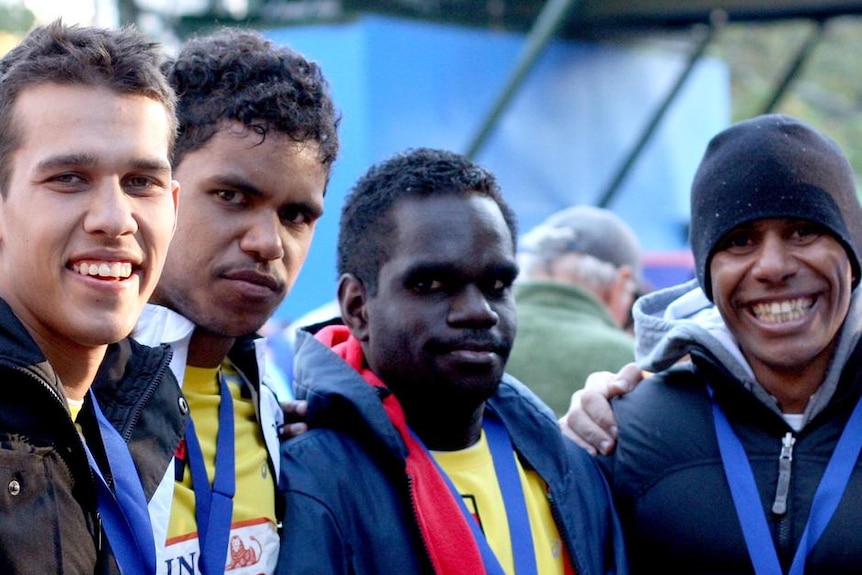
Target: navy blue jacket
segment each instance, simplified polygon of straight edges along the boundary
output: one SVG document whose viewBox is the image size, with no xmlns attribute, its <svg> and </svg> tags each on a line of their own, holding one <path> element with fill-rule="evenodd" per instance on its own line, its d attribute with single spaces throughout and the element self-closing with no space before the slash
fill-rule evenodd
<svg viewBox="0 0 862 575">
<path fill-rule="evenodd" d="M 280 483 L 286 494 L 286 515 L 277 573 L 287 575 L 299 573 L 388 575 L 433 573 L 409 497 L 410 482 L 405 473 L 406 447 L 387 416 L 375 389 L 337 355 L 304 331 L 300 333 L 296 362 L 297 394 L 307 399 L 310 431 L 283 444 Z M 549 486 L 550 505 L 558 529 L 579 575 L 627 574 L 621 533 L 607 487 L 595 462 L 586 453 L 562 436 L 551 412 L 524 386 L 507 375 L 488 404 L 500 415 L 524 467 L 535 470 Z"/>
</svg>

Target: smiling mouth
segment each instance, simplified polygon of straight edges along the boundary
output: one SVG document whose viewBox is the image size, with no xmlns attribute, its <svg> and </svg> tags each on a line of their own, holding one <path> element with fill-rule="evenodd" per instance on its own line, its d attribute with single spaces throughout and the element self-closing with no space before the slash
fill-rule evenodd
<svg viewBox="0 0 862 575">
<path fill-rule="evenodd" d="M 81 275 L 103 278 L 120 279 L 124 279 L 129 278 L 132 274 L 132 264 L 128 262 L 81 262 L 75 263 L 71 266 L 73 271 Z"/>
<path fill-rule="evenodd" d="M 814 301 L 814 297 L 802 297 L 787 300 L 756 304 L 750 307 L 753 314 L 757 319 L 766 323 L 777 324 L 796 320 L 802 318 L 813 305 Z"/>
</svg>

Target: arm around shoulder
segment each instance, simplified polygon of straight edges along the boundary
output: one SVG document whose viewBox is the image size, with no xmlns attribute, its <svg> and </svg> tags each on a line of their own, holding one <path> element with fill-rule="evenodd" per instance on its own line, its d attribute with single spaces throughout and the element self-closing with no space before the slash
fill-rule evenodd
<svg viewBox="0 0 862 575">
<path fill-rule="evenodd" d="M 610 405 L 611 398 L 630 392 L 643 378 L 643 373 L 635 362 L 624 366 L 616 374 L 609 372 L 597 372 L 590 375 L 584 387 L 573 394 L 568 412 L 559 421 L 561 432 L 592 455 L 599 453 L 606 455 L 612 453 L 615 447 L 617 434 L 616 419 Z"/>
</svg>

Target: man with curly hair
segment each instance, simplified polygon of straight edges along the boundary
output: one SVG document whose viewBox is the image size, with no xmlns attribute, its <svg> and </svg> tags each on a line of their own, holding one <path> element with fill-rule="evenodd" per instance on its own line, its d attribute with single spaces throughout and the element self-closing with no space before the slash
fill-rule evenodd
<svg viewBox="0 0 862 575">
<path fill-rule="evenodd" d="M 265 376 L 263 340 L 254 335 L 284 299 L 304 262 L 323 203 L 330 170 L 338 150 L 337 117 L 326 82 L 318 66 L 288 48 L 277 47 L 255 32 L 232 29 L 190 40 L 164 72 L 178 95 L 179 134 L 172 162 L 183 192 L 176 232 L 161 279 L 134 335 L 147 344 L 169 343 L 175 351 L 171 366 L 181 383 L 191 416 L 185 440 L 150 507 L 158 554 L 158 574 L 223 573 L 228 566 L 243 566 L 250 573 L 273 573 L 278 551 L 276 484 L 279 472 L 278 433 L 283 421 L 282 410 Z"/>
</svg>

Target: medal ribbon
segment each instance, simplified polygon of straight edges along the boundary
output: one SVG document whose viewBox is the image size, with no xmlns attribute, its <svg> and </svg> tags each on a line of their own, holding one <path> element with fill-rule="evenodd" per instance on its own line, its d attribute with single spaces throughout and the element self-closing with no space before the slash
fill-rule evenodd
<svg viewBox="0 0 862 575">
<path fill-rule="evenodd" d="M 220 399 L 218 417 L 218 428 L 214 479 L 210 486 L 202 450 L 191 417 L 187 417 L 186 444 L 189 464 L 195 496 L 195 512 L 200 550 L 199 569 L 203 575 L 211 575 L 222 574 L 225 569 L 233 511 L 233 499 L 236 487 L 234 418 L 232 397 L 224 374 L 219 370 Z"/>
</svg>

